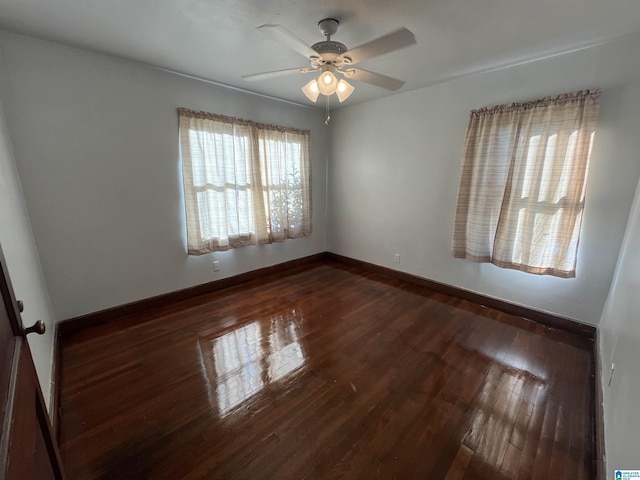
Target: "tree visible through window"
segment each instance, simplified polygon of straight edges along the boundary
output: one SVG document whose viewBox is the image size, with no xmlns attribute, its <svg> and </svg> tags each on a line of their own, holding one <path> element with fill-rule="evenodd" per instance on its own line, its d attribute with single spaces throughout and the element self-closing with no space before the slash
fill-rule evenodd
<svg viewBox="0 0 640 480">
<path fill-rule="evenodd" d="M 553 275 L 566 278 L 575 276 L 578 243 L 584 205 L 589 161 L 598 117 L 600 90 L 561 95 L 523 104 L 505 105 L 471 111 L 465 142 L 465 148 L 452 248 L 454 256 L 477 262 L 491 262 L 501 267 L 521 270 L 529 273 Z"/>
<path fill-rule="evenodd" d="M 260 245 L 311 234 L 311 207 L 310 188 L 309 131 L 266 125 L 239 119 L 179 108 L 180 128 L 180 142 L 187 224 L 188 252 L 195 255 L 249 245 Z"/>
</svg>

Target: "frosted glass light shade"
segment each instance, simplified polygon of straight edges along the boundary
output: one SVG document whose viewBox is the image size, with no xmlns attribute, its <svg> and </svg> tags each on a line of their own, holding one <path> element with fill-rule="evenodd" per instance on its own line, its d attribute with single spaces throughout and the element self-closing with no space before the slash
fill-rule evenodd
<svg viewBox="0 0 640 480">
<path fill-rule="evenodd" d="M 321 94 L 329 96 L 336 92 L 338 81 L 334 74 L 328 70 L 322 73 L 319 77 L 317 81 L 318 88 Z"/>
<path fill-rule="evenodd" d="M 337 84 L 336 93 L 340 102 L 342 102 L 348 98 L 353 92 L 356 89 L 342 78 Z"/>
<path fill-rule="evenodd" d="M 318 88 L 318 83 L 316 79 L 313 79 L 304 86 L 302 88 L 303 93 L 313 102 L 316 102 L 320 92 Z"/>
</svg>

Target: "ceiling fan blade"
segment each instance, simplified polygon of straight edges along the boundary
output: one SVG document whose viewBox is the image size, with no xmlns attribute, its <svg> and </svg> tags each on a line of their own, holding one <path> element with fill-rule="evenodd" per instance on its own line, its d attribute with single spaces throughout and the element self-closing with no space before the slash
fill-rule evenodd
<svg viewBox="0 0 640 480">
<path fill-rule="evenodd" d="M 397 79 L 373 72 L 357 68 L 350 68 L 340 72 L 344 74 L 347 78 L 356 80 L 390 90 L 397 90 L 403 86 L 405 82 Z"/>
<path fill-rule="evenodd" d="M 280 42 L 307 58 L 314 56 L 318 57 L 318 53 L 307 44 L 290 31 L 280 25 L 270 24 L 266 24 L 256 28 L 271 38 Z"/>
<path fill-rule="evenodd" d="M 242 76 L 243 79 L 249 81 L 256 81 L 268 79 L 287 75 L 295 73 L 306 73 L 311 72 L 316 70 L 304 67 L 300 67 L 296 68 L 286 69 L 247 75 Z"/>
<path fill-rule="evenodd" d="M 348 58 L 351 60 L 350 64 L 356 64 L 373 57 L 385 54 L 411 45 L 416 44 L 415 35 L 410 31 L 404 27 L 400 29 L 361 45 L 350 50 L 340 56 L 339 59 Z"/>
</svg>

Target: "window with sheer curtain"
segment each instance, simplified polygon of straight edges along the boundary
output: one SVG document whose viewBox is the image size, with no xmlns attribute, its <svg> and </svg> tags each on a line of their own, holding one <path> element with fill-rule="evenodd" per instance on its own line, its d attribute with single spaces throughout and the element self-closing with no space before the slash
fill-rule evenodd
<svg viewBox="0 0 640 480">
<path fill-rule="evenodd" d="M 246 120 L 203 112 L 197 112 L 181 108 L 179 112 L 180 152 L 182 167 L 186 213 L 188 254 L 196 255 L 249 245 L 260 245 L 311 234 L 310 143 L 310 131 L 256 123 Z"/>
<path fill-rule="evenodd" d="M 467 130 L 452 247 L 454 257 L 479 262 L 489 262 L 501 267 L 565 278 L 575 277 L 577 254 L 585 197 L 588 167 L 598 117 L 600 90 L 560 95 L 526 103 L 516 103 L 472 111 Z"/>
</svg>

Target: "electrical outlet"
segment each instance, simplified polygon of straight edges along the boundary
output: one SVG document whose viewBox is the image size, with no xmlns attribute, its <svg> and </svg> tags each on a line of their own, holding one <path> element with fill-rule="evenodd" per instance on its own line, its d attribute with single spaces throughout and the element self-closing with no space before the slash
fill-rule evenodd
<svg viewBox="0 0 640 480">
<path fill-rule="evenodd" d="M 397 253 L 394 255 L 394 259 L 395 263 L 400 263 L 400 255 L 401 254 Z"/>
<path fill-rule="evenodd" d="M 213 268 L 214 272 L 219 272 L 220 268 L 220 262 L 218 261 L 214 261 L 213 264 Z"/>
</svg>

